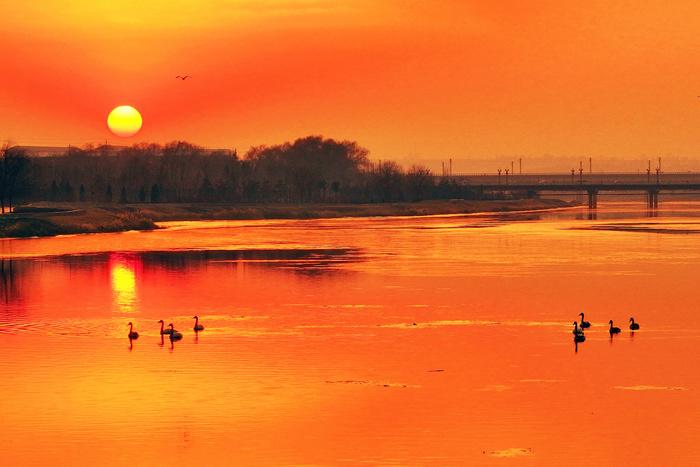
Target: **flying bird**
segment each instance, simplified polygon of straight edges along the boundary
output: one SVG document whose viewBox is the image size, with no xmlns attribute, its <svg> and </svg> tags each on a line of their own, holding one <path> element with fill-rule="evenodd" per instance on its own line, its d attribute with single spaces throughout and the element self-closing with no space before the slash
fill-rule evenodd
<svg viewBox="0 0 700 467">
<path fill-rule="evenodd" d="M 182 76 L 178 75 L 177 77 L 176 75 L 176 79 L 179 79 L 184 81 L 185 80 L 189 78 L 191 78 L 191 76 L 189 75 Z"/>
</svg>

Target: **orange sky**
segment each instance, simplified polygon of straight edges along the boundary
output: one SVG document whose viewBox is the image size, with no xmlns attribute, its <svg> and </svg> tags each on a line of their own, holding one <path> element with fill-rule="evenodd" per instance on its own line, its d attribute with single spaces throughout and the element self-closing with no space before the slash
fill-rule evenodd
<svg viewBox="0 0 700 467">
<path fill-rule="evenodd" d="M 22 144 L 60 145 L 104 141 L 125 143 L 185 139 L 207 146 L 246 149 L 252 144 L 275 143 L 310 133 L 357 140 L 370 149 L 374 158 L 394 158 L 407 161 L 454 157 L 467 166 L 470 160 L 518 155 L 564 157 L 632 158 L 649 155 L 694 157 L 700 147 L 700 10 L 696 1 L 639 1 L 477 0 L 123 0 L 119 2 L 88 0 L 45 0 L 41 2 L 0 1 L 0 58 L 0 139 Z M 131 104 L 143 113 L 144 129 L 132 139 L 120 140 L 106 129 L 107 112 L 119 104 Z M 194 78 L 182 83 L 173 76 L 186 73 Z"/>
</svg>

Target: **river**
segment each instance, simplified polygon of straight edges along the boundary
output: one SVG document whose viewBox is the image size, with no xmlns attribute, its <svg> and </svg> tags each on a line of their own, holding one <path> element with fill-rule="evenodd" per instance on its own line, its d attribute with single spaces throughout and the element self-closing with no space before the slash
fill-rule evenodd
<svg viewBox="0 0 700 467">
<path fill-rule="evenodd" d="M 699 339 L 700 203 L 667 202 L 651 213 L 640 203 L 603 203 L 594 217 L 584 208 L 509 214 L 356 219 L 172 222 L 157 231 L 0 240 L 0 395 L 0 437 L 3 441 L 3 465 L 316 465 L 449 466 L 474 465 L 700 465 L 700 366 Z M 572 323 L 581 311 L 592 325 L 581 344 L 572 342 Z M 160 337 L 158 319 L 174 324 L 185 336 L 176 342 Z M 129 321 L 141 335 L 136 341 L 127 339 Z M 610 318 L 623 332 L 612 337 L 607 331 Z M 191 329 L 197 314 L 206 329 L 198 334 Z M 642 325 L 636 333 L 627 328 L 631 315 Z"/>
</svg>

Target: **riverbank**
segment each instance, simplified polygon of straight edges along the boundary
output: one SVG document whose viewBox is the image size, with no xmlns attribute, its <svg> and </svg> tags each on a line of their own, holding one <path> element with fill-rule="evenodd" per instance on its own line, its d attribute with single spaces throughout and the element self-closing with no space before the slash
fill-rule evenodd
<svg viewBox="0 0 700 467">
<path fill-rule="evenodd" d="M 38 203 L 18 208 L 15 213 L 0 216 L 0 237 L 20 237 L 49 236 L 66 234 L 112 232 L 135 230 L 150 230 L 158 228 L 156 223 L 169 221 L 206 220 L 296 219 L 391 216 L 413 216 L 447 214 L 462 214 L 484 212 L 501 212 L 548 209 L 570 206 L 568 202 L 552 199 L 524 199 L 520 200 L 492 200 L 484 201 L 462 200 L 439 200 L 405 203 L 343 204 L 241 204 L 237 205 L 200 203 L 190 204 L 131 204 L 127 205 L 80 203 Z"/>
</svg>

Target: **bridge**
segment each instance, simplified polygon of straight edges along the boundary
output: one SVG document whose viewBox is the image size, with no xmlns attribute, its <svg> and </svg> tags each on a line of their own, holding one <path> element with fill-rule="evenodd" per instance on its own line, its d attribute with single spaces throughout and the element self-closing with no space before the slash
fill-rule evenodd
<svg viewBox="0 0 700 467">
<path fill-rule="evenodd" d="M 536 194 L 545 192 L 555 194 L 579 194 L 586 193 L 588 197 L 588 208 L 593 209 L 597 208 L 598 197 L 601 192 L 620 194 L 645 193 L 648 208 L 658 208 L 660 192 L 680 194 L 700 194 L 700 173 L 685 172 L 679 173 L 594 173 L 548 174 L 519 174 L 513 175 L 503 172 L 499 174 L 457 174 L 447 177 L 462 184 L 473 186 L 484 192 L 526 192 Z"/>
</svg>

